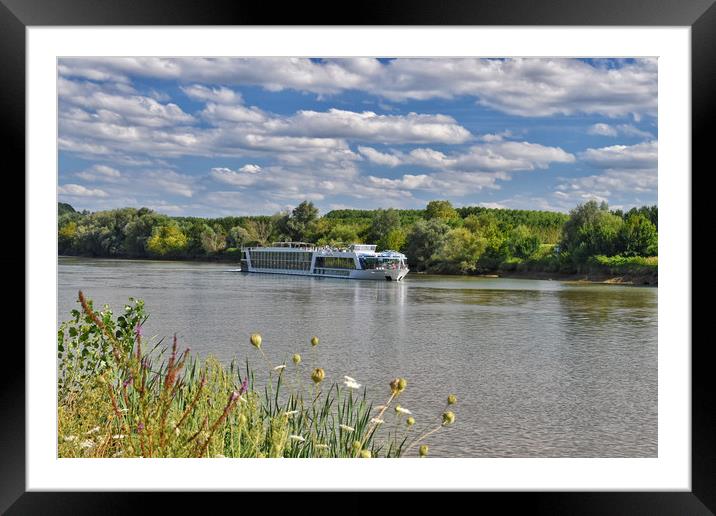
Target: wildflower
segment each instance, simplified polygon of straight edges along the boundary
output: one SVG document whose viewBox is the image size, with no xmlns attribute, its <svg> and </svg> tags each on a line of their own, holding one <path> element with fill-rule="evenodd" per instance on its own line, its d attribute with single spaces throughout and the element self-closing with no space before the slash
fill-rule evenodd
<svg viewBox="0 0 716 516">
<path fill-rule="evenodd" d="M 284 364 L 277 366 L 273 368 L 276 371 L 280 371 L 282 370 L 287 366 Z"/>
<path fill-rule="evenodd" d="M 316 368 L 313 372 L 311 376 L 312 380 L 317 384 L 324 380 L 325 376 L 325 371 L 321 368 Z"/>
<path fill-rule="evenodd" d="M 86 435 L 90 435 L 92 434 L 100 431 L 100 427 L 98 426 L 95 427 L 86 432 Z"/>
<path fill-rule="evenodd" d="M 242 394 L 248 390 L 248 379 L 247 377 L 243 379 L 239 392 L 241 394 Z"/>
<path fill-rule="evenodd" d="M 71 442 L 76 440 L 77 438 L 77 436 L 71 435 L 67 436 L 65 436 L 64 439 L 65 442 Z"/>
<path fill-rule="evenodd" d="M 448 406 L 449 405 L 453 405 L 457 403 L 457 399 L 456 395 L 452 394 L 450 394 L 447 399 Z"/>
<path fill-rule="evenodd" d="M 344 424 L 339 424 L 339 428 L 340 428 L 347 432 L 352 432 L 355 430 L 354 428 Z"/>
<path fill-rule="evenodd" d="M 113 437 L 111 438 L 116 439 L 124 439 L 125 437 L 125 435 L 121 434 L 116 434 L 111 436 Z"/>
<path fill-rule="evenodd" d="M 238 418 L 240 426 L 241 425 L 243 425 L 247 423 L 247 418 L 244 414 L 240 414 Z"/>
<path fill-rule="evenodd" d="M 298 414 L 300 412 L 297 410 L 291 410 L 293 411 L 289 411 L 285 412 L 285 415 L 290 417 L 291 416 Z"/>
<path fill-rule="evenodd" d="M 304 442 L 306 439 L 303 437 L 299 435 L 290 435 L 289 438 L 290 439 L 295 441 Z"/>
<path fill-rule="evenodd" d="M 175 434 L 178 438 L 180 436 L 180 432 L 181 433 L 179 428 L 177 426 L 175 429 Z"/>
<path fill-rule="evenodd" d="M 385 422 L 384 421 L 383 419 L 376 418 L 372 418 L 371 421 L 371 423 L 377 424 L 381 424 Z"/>
<path fill-rule="evenodd" d="M 126 388 L 129 384 L 133 382 L 133 377 L 130 373 L 130 375 L 123 383 L 123 387 Z"/>
<path fill-rule="evenodd" d="M 446 411 L 442 416 L 442 425 L 444 426 L 448 426 L 454 422 L 455 418 L 455 414 L 451 411 Z"/>
<path fill-rule="evenodd" d="M 121 450 L 112 455 L 113 458 L 115 458 L 119 457 L 123 455 L 123 451 Z"/>
<path fill-rule="evenodd" d="M 145 426 L 143 423 L 144 422 L 139 422 L 137 427 L 137 431 L 140 433 L 144 430 Z"/>
<path fill-rule="evenodd" d="M 299 365 L 301 362 L 301 355 L 299 354 L 294 354 L 292 358 L 293 363 L 297 365 Z"/>
<path fill-rule="evenodd" d="M 353 378 L 349 376 L 344 376 L 344 380 L 348 382 L 355 382 L 357 381 Z"/>
<path fill-rule="evenodd" d="M 409 426 L 409 427 L 414 425 L 415 424 L 415 420 L 414 417 L 410 416 L 411 417 L 408 417 L 406 421 L 406 425 Z"/>
<path fill-rule="evenodd" d="M 314 347 L 318 345 L 319 341 L 318 337 L 317 336 L 313 336 L 310 341 L 312 346 Z"/>
<path fill-rule="evenodd" d="M 413 413 L 409 410 L 404 408 L 399 405 L 396 405 L 395 410 L 396 413 L 404 414 L 408 414 L 409 415 Z"/>
<path fill-rule="evenodd" d="M 428 445 L 421 445 L 419 448 L 419 455 L 420 457 L 424 457 L 428 455 L 429 447 Z"/>
<path fill-rule="evenodd" d="M 371 451 L 369 450 L 361 450 L 360 455 L 361 458 L 371 458 L 372 456 Z"/>
<path fill-rule="evenodd" d="M 390 382 L 391 392 L 394 395 L 400 394 L 404 391 L 407 385 L 407 381 L 403 378 L 396 378 Z"/>
<path fill-rule="evenodd" d="M 236 400 L 240 397 L 240 395 L 239 391 L 233 391 L 230 397 L 230 402 L 232 402 Z"/>
<path fill-rule="evenodd" d="M 362 385 L 358 383 L 353 380 L 354 381 L 349 380 L 345 380 L 344 383 L 345 386 L 352 389 L 359 389 L 361 386 Z"/>
<path fill-rule="evenodd" d="M 137 323 L 134 330 L 137 337 L 142 337 L 143 335 L 142 323 Z"/>
<path fill-rule="evenodd" d="M 89 439 L 88 439 L 80 443 L 80 447 L 85 449 L 92 448 L 95 444 L 93 440 Z"/>
<path fill-rule="evenodd" d="M 261 347 L 262 342 L 262 338 L 260 334 L 256 333 L 255 333 L 251 335 L 250 339 L 250 343 L 259 350 Z"/>
</svg>

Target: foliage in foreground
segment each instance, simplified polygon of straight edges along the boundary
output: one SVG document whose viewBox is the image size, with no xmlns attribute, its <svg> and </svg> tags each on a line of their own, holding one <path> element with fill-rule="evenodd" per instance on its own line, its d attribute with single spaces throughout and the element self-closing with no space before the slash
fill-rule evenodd
<svg viewBox="0 0 716 516">
<path fill-rule="evenodd" d="M 79 299 L 83 311 L 73 310 L 72 319 L 62 324 L 58 332 L 58 457 L 393 457 L 428 454 L 427 437 L 454 424 L 455 414 L 449 408 L 457 402 L 454 395 L 448 396 L 445 410 L 439 419 L 419 434 L 415 418 L 396 402 L 408 385 L 404 378 L 395 378 L 386 387 L 387 401 L 375 408 L 354 378 L 327 385 L 323 368 L 308 369 L 299 354 L 293 355 L 292 364 L 272 365 L 264 352 L 260 334 L 251 335 L 250 341 L 268 367 L 268 377 L 259 383 L 247 360 L 242 372 L 233 361 L 228 367 L 211 358 L 201 361 L 186 350 L 179 352 L 176 335 L 170 349 L 161 346 L 162 340 L 151 347 L 143 340 L 142 327 L 147 318 L 142 301 L 130 299 L 122 314 L 116 317 L 107 305 L 98 312 L 80 291 Z M 311 339 L 312 353 L 319 342 L 317 336 Z"/>
</svg>

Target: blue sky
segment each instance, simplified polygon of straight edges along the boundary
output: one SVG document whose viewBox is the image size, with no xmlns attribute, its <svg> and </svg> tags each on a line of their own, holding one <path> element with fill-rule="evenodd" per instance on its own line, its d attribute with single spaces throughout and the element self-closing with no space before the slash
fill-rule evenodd
<svg viewBox="0 0 716 516">
<path fill-rule="evenodd" d="M 416 58 L 412 59 L 200 58 L 64 58 L 58 63 L 59 124 L 59 200 L 90 211 L 129 206 L 148 207 L 170 215 L 214 216 L 275 213 L 311 199 L 323 212 L 343 208 L 422 208 L 429 200 L 448 199 L 456 206 L 472 205 L 566 211 L 589 199 L 606 200 L 613 209 L 657 203 L 657 63 L 655 59 L 520 59 Z"/>
</svg>

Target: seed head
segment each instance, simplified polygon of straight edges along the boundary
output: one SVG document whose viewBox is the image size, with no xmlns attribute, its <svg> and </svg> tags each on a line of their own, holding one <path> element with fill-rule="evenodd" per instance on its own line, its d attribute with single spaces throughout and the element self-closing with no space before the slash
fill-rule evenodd
<svg viewBox="0 0 716 516">
<path fill-rule="evenodd" d="M 391 393 L 395 395 L 402 393 L 405 389 L 407 385 L 407 381 L 403 378 L 396 378 L 390 382 Z"/>
<path fill-rule="evenodd" d="M 407 418 L 406 423 L 409 427 L 415 424 L 415 420 L 414 417 L 411 416 Z"/>
<path fill-rule="evenodd" d="M 453 394 L 450 394 L 447 399 L 448 406 L 449 405 L 453 405 L 457 403 L 457 396 Z"/>
<path fill-rule="evenodd" d="M 429 450 L 429 446 L 427 445 L 421 445 L 419 448 L 419 455 L 420 457 L 424 457 L 428 455 Z"/>
<path fill-rule="evenodd" d="M 363 458 L 371 458 L 372 456 L 371 451 L 369 450 L 361 450 L 360 453 L 360 457 Z"/>
<path fill-rule="evenodd" d="M 251 344 L 256 348 L 260 350 L 262 342 L 262 338 L 260 334 L 256 333 L 255 333 L 251 335 L 250 340 Z"/>
<path fill-rule="evenodd" d="M 317 336 L 313 336 L 310 341 L 312 346 L 314 347 L 318 345 L 319 341 L 319 339 Z"/>
<path fill-rule="evenodd" d="M 442 425 L 444 426 L 448 426 L 452 424 L 454 422 L 455 418 L 455 414 L 451 411 L 447 411 L 443 413 L 442 418 Z"/>
<path fill-rule="evenodd" d="M 314 383 L 318 384 L 324 380 L 325 376 L 325 371 L 321 368 L 317 368 L 312 372 L 311 376 L 311 380 L 312 379 Z"/>
<path fill-rule="evenodd" d="M 300 364 L 302 359 L 300 354 L 294 354 L 292 358 L 294 364 L 298 365 Z"/>
<path fill-rule="evenodd" d="M 242 414 L 241 413 L 238 417 L 239 423 L 240 425 L 244 425 L 247 423 L 247 419 L 246 415 Z"/>
<path fill-rule="evenodd" d="M 352 448 L 354 452 L 358 452 L 362 447 L 361 443 L 358 441 L 354 441 L 352 444 Z"/>
</svg>

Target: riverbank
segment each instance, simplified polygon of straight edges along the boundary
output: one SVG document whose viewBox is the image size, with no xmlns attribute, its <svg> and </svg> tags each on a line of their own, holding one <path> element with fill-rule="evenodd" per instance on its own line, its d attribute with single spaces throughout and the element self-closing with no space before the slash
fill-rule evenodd
<svg viewBox="0 0 716 516">
<path fill-rule="evenodd" d="M 658 276 L 651 274 L 630 274 L 616 275 L 605 273 L 587 273 L 583 274 L 528 271 L 511 271 L 490 275 L 479 275 L 485 277 L 496 277 L 518 279 L 549 280 L 568 282 L 583 283 L 646 286 L 658 287 Z"/>
</svg>

